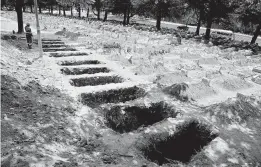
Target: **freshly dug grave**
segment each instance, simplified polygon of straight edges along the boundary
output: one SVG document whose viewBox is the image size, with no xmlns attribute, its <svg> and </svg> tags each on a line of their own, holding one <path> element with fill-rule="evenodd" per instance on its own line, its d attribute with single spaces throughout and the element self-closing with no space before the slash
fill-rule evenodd
<svg viewBox="0 0 261 167">
<path fill-rule="evenodd" d="M 80 61 L 63 61 L 58 63 L 59 65 L 66 66 L 76 65 L 91 64 L 101 64 L 101 62 L 97 60 L 84 60 Z"/>
<path fill-rule="evenodd" d="M 119 83 L 123 82 L 123 79 L 117 76 L 99 76 L 95 77 L 91 77 L 79 78 L 71 79 L 71 82 L 70 82 L 72 86 L 80 87 L 84 86 L 88 86 L 103 85 L 113 83 Z"/>
<path fill-rule="evenodd" d="M 50 53 L 50 57 L 63 57 L 74 56 L 78 56 L 89 55 L 89 53 L 81 52 L 76 52 L 74 53 Z"/>
<path fill-rule="evenodd" d="M 111 71 L 108 68 L 104 67 L 95 67 L 93 68 L 71 68 L 73 69 L 66 68 L 62 68 L 61 71 L 63 74 L 70 75 L 75 75 L 88 74 L 103 73 L 108 73 Z"/>
<path fill-rule="evenodd" d="M 42 43 L 43 45 L 48 44 L 66 44 L 64 42 L 60 41 L 43 41 Z"/>
<path fill-rule="evenodd" d="M 81 101 L 82 103 L 91 107 L 95 107 L 101 104 L 108 103 L 113 103 L 124 102 L 136 99 L 145 95 L 145 90 L 136 86 L 134 86 L 132 87 L 119 89 L 115 89 L 104 91 L 92 93 L 82 93 L 81 96 Z"/>
<path fill-rule="evenodd" d="M 142 152 L 146 159 L 153 162 L 157 163 L 158 165 L 169 164 L 171 165 L 184 163 L 185 164 L 189 163 L 194 155 L 201 151 L 203 147 L 209 144 L 213 139 L 217 137 L 217 134 L 212 132 L 208 126 L 208 125 L 203 124 L 196 120 L 190 120 L 181 125 L 176 127 L 176 131 L 172 136 L 167 132 L 160 133 L 156 134 L 145 134 L 143 140 L 138 142 L 138 147 Z"/>
<path fill-rule="evenodd" d="M 42 50 L 45 52 L 50 52 L 63 51 L 76 51 L 76 49 L 74 48 L 46 48 Z"/>
<path fill-rule="evenodd" d="M 48 44 L 44 43 L 43 46 L 43 48 L 55 48 L 66 47 L 66 45 L 64 44 Z"/>
<path fill-rule="evenodd" d="M 171 117 L 175 118 L 177 116 L 178 112 L 175 111 L 175 109 L 162 101 L 161 102 L 150 104 L 152 105 L 148 107 L 146 106 L 124 106 L 126 107 L 118 106 L 113 106 L 112 108 L 104 110 L 105 119 L 107 120 L 106 125 L 111 128 L 115 131 L 121 133 L 132 132 L 130 131 L 136 130 L 140 127 L 144 126 L 145 127 L 161 121 L 166 118 Z"/>
<path fill-rule="evenodd" d="M 42 40 L 43 42 L 46 41 L 59 42 L 63 41 L 59 39 L 51 39 L 43 38 Z"/>
</svg>

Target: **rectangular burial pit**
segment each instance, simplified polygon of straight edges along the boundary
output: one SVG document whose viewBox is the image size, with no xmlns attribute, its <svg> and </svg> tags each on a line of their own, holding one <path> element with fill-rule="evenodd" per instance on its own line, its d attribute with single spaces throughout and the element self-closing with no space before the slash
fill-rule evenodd
<svg viewBox="0 0 261 167">
<path fill-rule="evenodd" d="M 43 44 L 43 48 L 55 48 L 66 47 L 66 45 L 64 44 Z"/>
<path fill-rule="evenodd" d="M 129 101 L 134 100 L 141 97 L 145 96 L 145 90 L 136 86 L 131 87 L 118 89 L 113 89 L 105 91 L 98 92 L 92 93 L 82 93 L 81 95 L 81 99 L 82 103 L 91 107 L 96 107 L 102 104 L 107 103 L 116 103 Z"/>
<path fill-rule="evenodd" d="M 43 51 L 46 52 L 50 52 L 63 51 L 76 51 L 76 49 L 74 48 L 44 48 Z"/>
<path fill-rule="evenodd" d="M 97 60 L 83 60 L 81 61 L 65 61 L 59 62 L 59 65 L 66 66 L 80 65 L 89 64 L 100 64 L 102 63 Z"/>
<path fill-rule="evenodd" d="M 42 44 L 44 45 L 57 44 L 63 44 L 64 46 L 65 43 L 61 41 L 43 41 Z"/>
<path fill-rule="evenodd" d="M 152 103 L 150 107 L 144 106 L 124 106 L 126 107 L 118 106 L 113 106 L 113 107 L 109 109 L 105 109 L 104 113 L 106 121 L 106 125 L 110 128 L 117 132 L 122 133 L 130 132 L 134 130 L 136 130 L 140 127 L 144 126 L 145 127 L 161 121 L 166 118 L 170 117 L 174 118 L 177 116 L 178 112 L 172 107 L 162 101 L 157 103 Z"/>
<path fill-rule="evenodd" d="M 160 133 L 156 134 L 145 134 L 143 140 L 137 145 L 141 150 L 146 158 L 151 161 L 157 163 L 158 165 L 169 164 L 175 164 L 179 163 L 187 164 L 191 161 L 192 157 L 202 150 L 202 148 L 210 143 L 214 139 L 217 137 L 217 134 L 212 132 L 208 126 L 198 122 L 197 120 L 193 120 L 186 122 L 182 125 L 177 127 L 177 129 L 174 135 L 170 135 L 169 132 Z"/>
<path fill-rule="evenodd" d="M 89 74 L 104 73 L 108 73 L 111 71 L 108 68 L 104 67 L 94 67 L 78 68 L 71 68 L 71 69 L 64 67 L 66 68 L 62 68 L 61 71 L 63 74 L 70 75 L 74 75 Z"/>
<path fill-rule="evenodd" d="M 88 53 L 82 52 L 77 52 L 75 53 L 50 53 L 50 57 L 62 57 L 75 56 L 79 56 L 90 55 Z"/>
<path fill-rule="evenodd" d="M 117 76 L 98 76 L 96 77 L 89 77 L 79 78 L 71 79 L 71 82 L 70 82 L 72 86 L 80 87 L 85 86 L 91 86 L 100 85 L 104 85 L 112 83 L 119 83 L 123 82 L 123 79 Z"/>
<path fill-rule="evenodd" d="M 57 41 L 61 42 L 63 40 L 59 39 L 50 39 L 44 38 L 42 39 L 43 43 L 45 41 Z"/>
</svg>

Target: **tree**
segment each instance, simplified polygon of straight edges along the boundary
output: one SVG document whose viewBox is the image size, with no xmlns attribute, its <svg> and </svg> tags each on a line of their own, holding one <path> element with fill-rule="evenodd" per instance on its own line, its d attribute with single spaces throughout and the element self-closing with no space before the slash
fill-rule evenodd
<svg viewBox="0 0 261 167">
<path fill-rule="evenodd" d="M 195 13 L 196 11 L 198 17 L 196 18 L 198 18 L 197 21 L 197 28 L 195 34 L 198 35 L 199 35 L 201 24 L 202 21 L 206 21 L 204 19 L 206 15 L 206 6 L 208 1 L 206 0 L 196 0 L 198 1 L 192 0 L 187 0 L 187 4 L 188 3 L 190 8 L 195 10 Z"/>
<path fill-rule="evenodd" d="M 23 13 L 22 9 L 24 5 L 24 0 L 16 0 L 15 11 L 16 9 L 17 14 L 18 28 L 18 33 L 22 33 L 24 32 L 23 23 Z"/>
<path fill-rule="evenodd" d="M 237 1 L 235 0 L 207 0 L 206 5 L 205 3 L 206 15 L 206 28 L 205 39 L 209 40 L 210 37 L 211 27 L 213 23 L 214 22 L 220 22 L 222 18 L 225 19 L 229 19 L 229 14 L 233 12 L 235 10 Z"/>
<path fill-rule="evenodd" d="M 251 43 L 252 44 L 254 44 L 255 43 L 257 38 L 260 33 L 261 25 L 261 1 L 259 0 L 252 0 L 250 1 L 243 1 L 240 6 L 238 10 L 237 9 L 237 13 L 239 13 L 239 18 L 242 22 L 246 24 L 247 23 L 251 23 L 255 25 L 256 25 L 256 29 L 252 38 Z"/>
<path fill-rule="evenodd" d="M 143 3 L 139 5 L 138 13 L 144 15 L 152 15 L 155 19 L 156 17 L 156 26 L 157 30 L 160 30 L 161 28 L 161 22 L 162 18 L 171 16 L 172 17 L 178 18 L 182 16 L 183 13 L 184 3 L 179 0 L 142 0 Z"/>
</svg>

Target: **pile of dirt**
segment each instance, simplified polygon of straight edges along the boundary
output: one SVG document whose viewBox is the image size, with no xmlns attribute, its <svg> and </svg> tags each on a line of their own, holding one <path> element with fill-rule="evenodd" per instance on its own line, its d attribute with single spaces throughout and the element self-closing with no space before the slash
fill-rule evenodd
<svg viewBox="0 0 261 167">
<path fill-rule="evenodd" d="M 251 80 L 257 84 L 261 85 L 261 75 L 259 75 L 259 76 L 251 78 L 253 79 Z"/>
<path fill-rule="evenodd" d="M 261 117 L 261 98 L 259 97 L 246 96 L 241 94 L 237 94 L 237 98 L 229 99 L 224 102 L 217 104 L 215 104 L 205 108 L 205 113 L 212 117 L 218 118 L 221 122 L 231 123 L 234 122 L 244 123 L 247 121 L 255 120 L 259 120 Z"/>
<path fill-rule="evenodd" d="M 250 44 L 249 42 L 239 41 L 233 41 L 230 39 L 228 39 L 224 37 L 212 37 L 212 43 L 217 46 L 222 45 L 222 47 L 223 49 L 235 47 L 238 50 L 252 50 L 253 54 L 257 54 L 261 53 L 261 47 L 256 44 Z"/>
<path fill-rule="evenodd" d="M 1 39 L 7 41 L 10 45 L 14 46 L 20 50 L 28 50 L 28 46 L 27 43 L 25 36 L 26 35 L 20 34 L 1 34 Z M 33 40 L 33 45 L 37 45 L 37 41 L 35 40 Z"/>
<path fill-rule="evenodd" d="M 2 163 L 6 164 L 11 163 L 11 166 L 19 165 L 22 161 L 24 166 L 28 166 L 28 162 L 33 162 L 35 158 L 40 158 L 44 161 L 49 162 L 54 160 L 53 156 L 60 156 L 51 151 L 57 149 L 53 144 L 58 143 L 70 147 L 70 142 L 74 141 L 75 138 L 80 137 L 77 133 L 75 127 L 73 127 L 68 118 L 74 115 L 76 109 L 72 106 L 73 100 L 61 93 L 56 89 L 49 87 L 42 87 L 36 82 L 31 82 L 27 85 L 23 86 L 15 79 L 6 75 L 1 75 L 1 153 Z M 46 155 L 44 151 L 49 151 L 50 155 Z M 71 133 L 70 128 L 75 129 Z"/>
<path fill-rule="evenodd" d="M 192 84 L 181 83 L 166 87 L 163 90 L 164 92 L 173 96 L 179 100 L 184 101 L 193 100 L 191 101 L 197 100 L 216 94 L 216 93 L 212 87 L 209 84 L 208 80 L 204 79 L 202 79 L 202 81 L 198 83 Z"/>
<path fill-rule="evenodd" d="M 227 90 L 233 91 L 249 88 L 253 86 L 252 84 L 239 77 L 231 76 L 227 77 L 229 76 L 222 76 L 218 78 L 212 80 L 213 84 L 216 84 L 221 87 Z"/>
<path fill-rule="evenodd" d="M 187 75 L 185 71 L 179 71 L 171 73 L 170 73 L 159 75 L 157 75 L 155 81 L 154 79 L 154 83 L 156 83 L 162 85 L 169 85 L 181 83 L 185 82 L 189 82 L 191 80 Z"/>
</svg>

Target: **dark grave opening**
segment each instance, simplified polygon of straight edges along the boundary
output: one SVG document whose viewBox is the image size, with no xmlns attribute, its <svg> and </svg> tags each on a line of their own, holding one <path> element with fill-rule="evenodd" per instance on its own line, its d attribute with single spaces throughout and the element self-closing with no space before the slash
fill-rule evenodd
<svg viewBox="0 0 261 167">
<path fill-rule="evenodd" d="M 147 143 L 141 147 L 141 149 L 147 159 L 160 165 L 171 163 L 189 163 L 193 156 L 200 152 L 202 148 L 210 143 L 213 139 L 217 137 L 217 134 L 212 133 L 209 127 L 200 123 L 196 120 L 195 120 L 184 123 L 183 125 L 177 127 L 177 131 L 171 137 L 168 132 L 159 134 L 150 135 L 145 143 Z"/>
<path fill-rule="evenodd" d="M 76 51 L 76 49 L 74 48 L 44 48 L 43 51 L 46 52 L 50 52 L 63 51 Z"/>
<path fill-rule="evenodd" d="M 52 44 L 66 44 L 64 42 L 60 41 L 43 41 L 42 43 L 43 45 Z"/>
<path fill-rule="evenodd" d="M 81 61 L 63 61 L 59 63 L 60 65 L 65 66 L 77 65 L 90 64 L 100 64 L 102 63 L 97 60 L 83 60 Z"/>
<path fill-rule="evenodd" d="M 71 85 L 78 87 L 84 86 L 88 86 L 103 85 L 111 83 L 119 83 L 123 82 L 123 79 L 117 76 L 99 76 L 95 77 L 91 77 L 79 78 L 71 79 Z"/>
<path fill-rule="evenodd" d="M 62 68 L 61 71 L 63 74 L 70 75 L 75 75 L 88 74 L 103 73 L 108 73 L 111 71 L 108 68 L 104 67 L 95 67 L 79 68 L 71 68 L 71 69 L 64 67 L 66 68 Z"/>
<path fill-rule="evenodd" d="M 115 106 L 110 109 L 105 109 L 104 113 L 106 118 L 107 122 L 106 121 L 107 126 L 120 133 L 124 133 L 136 130 L 140 127 L 145 126 L 145 127 L 153 124 L 163 120 L 163 119 L 171 117 L 175 118 L 177 116 L 178 112 L 173 108 L 162 101 L 157 103 L 152 103 L 150 107 L 142 106 L 136 106 L 126 107 L 122 108 L 121 106 Z"/>
<path fill-rule="evenodd" d="M 59 42 L 63 40 L 57 39 L 42 39 L 42 41 L 59 41 Z"/>
<path fill-rule="evenodd" d="M 64 44 L 43 44 L 43 48 L 55 48 L 66 47 L 66 45 Z"/>
<path fill-rule="evenodd" d="M 113 103 L 124 102 L 136 99 L 145 95 L 145 91 L 141 88 L 139 88 L 136 86 L 132 87 L 119 89 L 115 89 L 93 93 L 82 93 L 81 95 L 81 99 L 82 103 L 91 107 L 96 107 L 101 104 L 108 103 Z"/>
<path fill-rule="evenodd" d="M 52 53 L 51 52 L 50 57 L 62 57 L 73 56 L 77 56 L 90 55 L 88 53 L 82 52 L 78 52 L 74 53 Z"/>
</svg>

